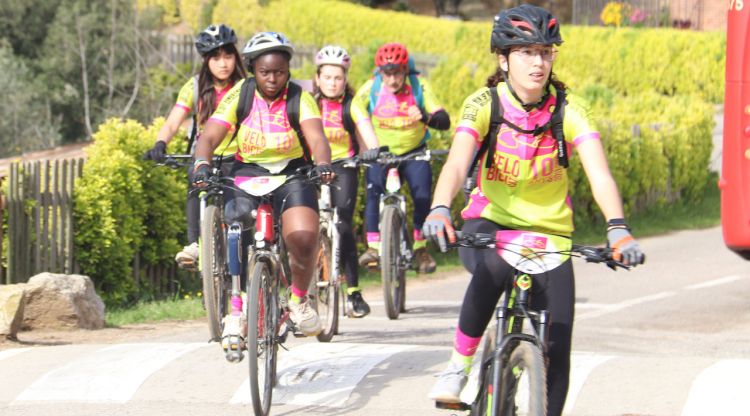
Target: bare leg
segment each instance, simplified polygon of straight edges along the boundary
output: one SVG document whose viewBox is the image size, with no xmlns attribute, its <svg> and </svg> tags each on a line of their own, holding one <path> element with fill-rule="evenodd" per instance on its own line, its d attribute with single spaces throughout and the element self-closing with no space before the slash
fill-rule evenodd
<svg viewBox="0 0 750 416">
<path fill-rule="evenodd" d="M 313 209 L 303 206 L 288 208 L 282 215 L 282 235 L 288 251 L 293 285 L 299 289 L 306 290 L 309 286 L 314 270 L 318 248 L 319 216 Z"/>
</svg>

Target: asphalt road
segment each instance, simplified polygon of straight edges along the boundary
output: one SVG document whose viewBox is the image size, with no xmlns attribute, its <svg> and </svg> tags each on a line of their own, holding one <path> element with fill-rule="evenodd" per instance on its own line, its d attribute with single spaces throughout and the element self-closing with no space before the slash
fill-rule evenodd
<svg viewBox="0 0 750 416">
<path fill-rule="evenodd" d="M 586 416 L 634 415 L 667 416 L 750 415 L 750 392 L 746 378 L 750 375 L 750 264 L 724 248 L 719 227 L 706 230 L 681 232 L 640 241 L 648 256 L 648 263 L 637 270 L 613 272 L 603 266 L 576 262 L 577 285 L 573 364 L 566 414 Z M 247 384 L 247 363 L 227 364 L 217 344 L 205 344 L 206 330 L 201 326 L 123 344 L 82 344 L 19 348 L 0 351 L 0 415 L 209 415 L 252 414 Z M 385 318 L 378 291 L 366 293 L 374 312 L 364 319 L 343 319 L 340 333 L 331 344 L 321 344 L 309 339 L 292 339 L 280 356 L 279 385 L 274 394 L 273 415 L 452 415 L 450 411 L 436 410 L 425 396 L 448 357 L 461 301 L 468 278 L 465 272 L 409 281 L 407 312 L 394 322 Z"/>
</svg>

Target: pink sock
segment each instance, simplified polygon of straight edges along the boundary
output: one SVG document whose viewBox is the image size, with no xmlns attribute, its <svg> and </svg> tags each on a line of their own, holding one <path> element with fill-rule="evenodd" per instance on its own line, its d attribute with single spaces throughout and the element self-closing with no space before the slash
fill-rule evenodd
<svg viewBox="0 0 750 416">
<path fill-rule="evenodd" d="M 308 292 L 307 290 L 303 290 L 298 288 L 293 284 L 291 288 L 292 295 L 298 297 L 296 298 L 300 299 L 304 298 L 307 294 Z"/>
<path fill-rule="evenodd" d="M 457 352 L 462 355 L 469 357 L 475 354 L 479 344 L 481 340 L 481 336 L 479 337 L 471 337 L 465 334 L 457 327 L 455 335 L 454 347 Z"/>
</svg>

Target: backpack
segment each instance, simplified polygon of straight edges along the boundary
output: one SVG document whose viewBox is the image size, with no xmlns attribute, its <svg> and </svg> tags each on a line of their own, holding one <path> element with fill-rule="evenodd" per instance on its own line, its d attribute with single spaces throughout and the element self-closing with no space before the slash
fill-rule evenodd
<svg viewBox="0 0 750 416">
<path fill-rule="evenodd" d="M 286 111 L 291 126 L 296 133 L 300 141 L 304 156 L 304 159 L 308 162 L 312 161 L 311 154 L 300 125 L 300 108 L 302 89 L 299 85 L 293 82 L 288 82 L 287 98 L 286 103 Z M 239 97 L 239 102 L 236 111 L 236 116 L 237 120 L 234 133 L 229 143 L 235 139 L 242 122 L 250 113 L 252 108 L 256 86 L 256 81 L 254 77 L 247 77 L 241 88 Z"/>
<path fill-rule="evenodd" d="M 558 164 L 567 169 L 569 165 L 568 160 L 567 148 L 565 141 L 563 128 L 564 108 L 567 103 L 565 89 L 557 89 L 557 100 L 555 108 L 548 122 L 531 130 L 522 129 L 504 119 L 504 110 L 497 92 L 497 88 L 490 88 L 491 98 L 491 111 L 490 128 L 468 169 L 467 176 L 464 186 L 464 191 L 466 198 L 477 184 L 476 176 L 481 169 L 477 169 L 477 164 L 485 152 L 489 152 L 485 161 L 485 167 L 490 168 L 493 162 L 496 145 L 498 131 L 501 124 L 505 124 L 520 133 L 538 135 L 550 128 L 557 143 L 558 157 Z"/>
<path fill-rule="evenodd" d="M 352 118 L 351 108 L 353 97 L 349 92 L 345 92 L 344 99 L 342 105 L 342 121 L 344 129 L 349 133 L 354 151 L 355 155 L 359 153 L 359 144 L 356 138 L 356 126 Z"/>
</svg>

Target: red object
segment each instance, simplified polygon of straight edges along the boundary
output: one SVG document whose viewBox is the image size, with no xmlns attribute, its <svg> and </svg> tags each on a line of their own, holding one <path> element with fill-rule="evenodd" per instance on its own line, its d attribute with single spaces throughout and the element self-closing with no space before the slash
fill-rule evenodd
<svg viewBox="0 0 750 416">
<path fill-rule="evenodd" d="M 271 204 L 264 203 L 259 206 L 257 210 L 256 223 L 256 233 L 261 232 L 265 241 L 269 242 L 273 242 L 275 236 L 274 232 L 273 219 L 273 210 Z"/>
<path fill-rule="evenodd" d="M 743 1 L 730 0 L 727 25 L 726 77 L 724 108 L 724 128 L 722 170 L 719 185 L 721 192 L 721 213 L 724 241 L 728 247 L 744 257 L 750 259 L 750 46 L 750 7 L 743 7 Z"/>
<path fill-rule="evenodd" d="M 386 43 L 377 50 L 375 57 L 375 62 L 378 67 L 391 64 L 394 65 L 407 65 L 409 56 L 406 47 L 399 43 Z"/>
</svg>

